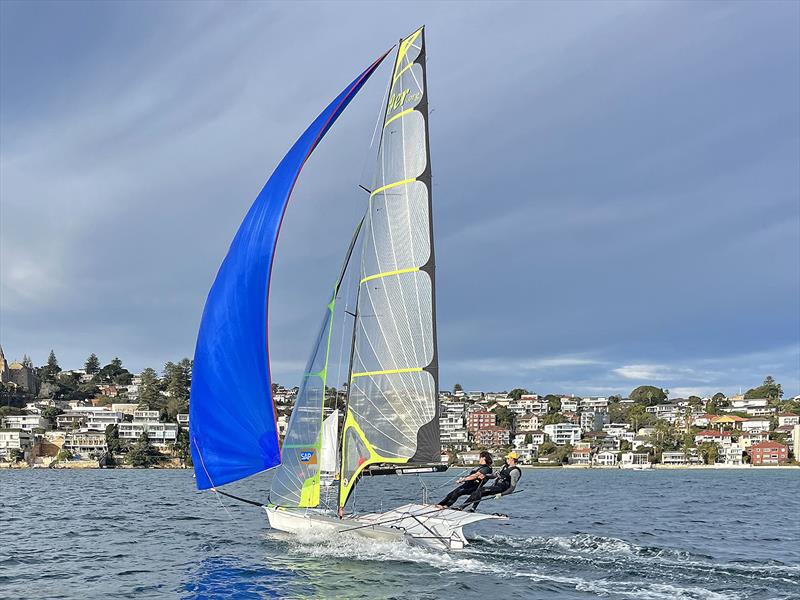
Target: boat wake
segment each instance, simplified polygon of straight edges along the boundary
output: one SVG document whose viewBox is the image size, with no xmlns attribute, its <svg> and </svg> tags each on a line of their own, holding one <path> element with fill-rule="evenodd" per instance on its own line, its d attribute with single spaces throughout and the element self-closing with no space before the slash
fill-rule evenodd
<svg viewBox="0 0 800 600">
<path fill-rule="evenodd" d="M 597 597 L 637 598 L 643 600 L 733 600 L 757 597 L 759 589 L 780 587 L 787 593 L 777 598 L 790 598 L 800 596 L 800 567 L 781 564 L 748 564 L 715 562 L 711 557 L 680 550 L 639 545 L 617 538 L 582 535 L 549 538 L 543 537 L 477 536 L 463 553 L 447 553 L 411 546 L 402 542 L 386 542 L 371 540 L 353 534 L 315 533 L 299 536 L 280 536 L 288 543 L 290 555 L 307 557 L 331 563 L 346 561 L 350 564 L 360 563 L 366 567 L 375 562 L 407 563 L 438 572 L 440 576 L 464 574 L 496 576 L 505 575 L 529 580 L 529 589 L 550 593 L 569 593 L 588 598 Z M 680 583 L 675 582 L 674 572 L 681 572 Z"/>
</svg>

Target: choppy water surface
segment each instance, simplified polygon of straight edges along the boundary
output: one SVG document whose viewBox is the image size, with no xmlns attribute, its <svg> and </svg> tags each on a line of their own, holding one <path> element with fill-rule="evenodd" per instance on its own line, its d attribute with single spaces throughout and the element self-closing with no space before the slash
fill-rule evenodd
<svg viewBox="0 0 800 600">
<path fill-rule="evenodd" d="M 403 598 L 587 599 L 592 598 L 683 599 L 800 599 L 800 470 L 651 472 L 526 470 L 520 488 L 525 490 L 484 509 L 510 513 L 511 521 L 479 524 L 467 533 L 473 541 L 467 551 L 453 555 L 408 547 L 401 543 L 375 543 L 356 537 L 297 539 L 270 532 L 262 510 L 195 490 L 190 471 L 121 470 L 107 471 L 0 470 L 0 597 L 5 598 Z M 421 497 L 419 478 L 405 476 L 365 479 L 358 490 L 358 509 L 386 508 Z M 234 492 L 253 499 L 264 499 L 270 475 L 264 475 L 232 487 Z M 434 497 L 447 490 L 441 486 L 454 472 L 424 478 Z"/>
</svg>

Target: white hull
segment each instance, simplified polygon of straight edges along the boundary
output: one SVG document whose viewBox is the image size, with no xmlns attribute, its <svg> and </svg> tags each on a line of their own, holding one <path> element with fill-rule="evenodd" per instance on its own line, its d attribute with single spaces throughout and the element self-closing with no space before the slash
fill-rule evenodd
<svg viewBox="0 0 800 600">
<path fill-rule="evenodd" d="M 342 519 L 316 509 L 292 509 L 269 506 L 265 507 L 271 527 L 280 531 L 296 534 L 306 534 L 312 532 L 333 533 L 348 533 L 382 541 L 405 541 L 411 544 L 442 550 L 462 550 L 468 543 L 462 530 L 465 525 L 488 519 L 507 519 L 502 516 L 463 512 L 449 509 L 439 510 L 432 505 L 410 504 L 382 513 L 374 513 L 355 516 L 348 516 Z"/>
</svg>

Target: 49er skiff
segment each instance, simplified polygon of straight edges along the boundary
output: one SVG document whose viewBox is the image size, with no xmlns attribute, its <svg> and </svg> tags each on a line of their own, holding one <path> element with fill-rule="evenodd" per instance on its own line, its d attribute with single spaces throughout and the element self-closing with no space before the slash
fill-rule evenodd
<svg viewBox="0 0 800 600">
<path fill-rule="evenodd" d="M 382 513 L 343 514 L 359 479 L 365 476 L 430 472 L 447 469 L 440 462 L 438 363 L 435 309 L 435 275 L 424 29 L 420 28 L 399 43 L 391 74 L 377 152 L 377 161 L 366 213 L 356 229 L 334 287 L 295 402 L 283 444 L 279 444 L 271 387 L 267 327 L 270 275 L 281 221 L 301 168 L 329 128 L 389 53 L 380 57 L 343 90 L 302 135 L 275 170 L 244 219 L 207 298 L 195 351 L 190 410 L 191 447 L 198 489 L 214 488 L 275 467 L 266 511 L 272 528 L 295 533 L 312 531 L 347 532 L 385 540 L 402 540 L 442 549 L 462 549 L 467 542 L 461 530 L 465 525 L 498 516 L 437 509 L 429 504 L 410 504 Z M 358 273 L 352 328 L 346 403 L 328 397 L 328 370 L 334 319 L 344 274 L 357 267 Z M 334 501 L 321 497 L 321 488 L 330 496 L 330 482 L 336 484 Z"/>
</svg>

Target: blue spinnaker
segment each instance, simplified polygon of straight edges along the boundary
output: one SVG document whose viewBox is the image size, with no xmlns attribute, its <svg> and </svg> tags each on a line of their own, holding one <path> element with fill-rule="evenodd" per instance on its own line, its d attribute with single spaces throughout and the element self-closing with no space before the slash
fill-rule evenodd
<svg viewBox="0 0 800 600">
<path fill-rule="evenodd" d="M 271 176 L 246 215 L 228 251 L 206 300 L 195 349 L 190 404 L 190 445 L 198 489 L 207 489 L 236 481 L 280 464 L 280 450 L 272 396 L 267 331 L 268 297 L 272 265 L 281 223 L 293 188 L 304 164 L 324 135 L 384 58 L 384 54 L 344 89 L 307 129 L 288 152 Z"/>
</svg>

